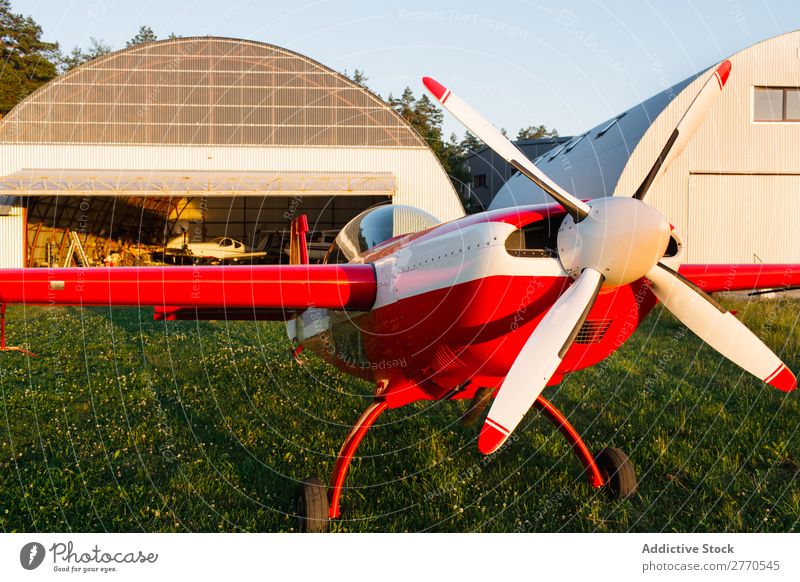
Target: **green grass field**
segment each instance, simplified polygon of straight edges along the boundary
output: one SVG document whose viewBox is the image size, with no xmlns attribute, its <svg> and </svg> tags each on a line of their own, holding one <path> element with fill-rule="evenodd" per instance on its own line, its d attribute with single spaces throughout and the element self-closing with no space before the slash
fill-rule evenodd
<svg viewBox="0 0 800 582">
<path fill-rule="evenodd" d="M 282 324 L 245 322 L 153 322 L 151 309 L 9 308 L 9 340 L 43 355 L 36 360 L 17 353 L 0 353 L 0 526 L 7 531 L 293 531 L 295 483 L 308 475 L 327 479 L 341 441 L 367 401 L 372 386 L 343 375 L 312 357 L 300 368 L 288 358 L 288 344 Z M 712 352 L 659 307 L 625 346 L 602 365 L 573 375 L 547 396 L 564 410 L 594 449 L 613 443 L 628 452 L 639 473 L 640 491 L 632 500 L 614 501 L 586 486 L 580 466 L 561 436 L 542 418 L 531 412 L 501 454 L 483 459 L 476 446 L 478 427 L 464 428 L 457 422 L 465 403 L 424 403 L 386 413 L 366 439 L 352 467 L 343 499 L 343 519 L 332 526 L 334 531 L 800 531 L 800 407 L 797 394 L 786 395 L 759 383 Z M 800 368 L 800 300 L 726 303 L 796 371 Z"/>
</svg>

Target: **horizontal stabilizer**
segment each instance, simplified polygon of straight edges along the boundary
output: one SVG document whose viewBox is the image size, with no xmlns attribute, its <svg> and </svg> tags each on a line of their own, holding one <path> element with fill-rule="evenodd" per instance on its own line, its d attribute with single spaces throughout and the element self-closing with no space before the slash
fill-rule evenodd
<svg viewBox="0 0 800 582">
<path fill-rule="evenodd" d="M 707 293 L 730 291 L 751 291 L 763 289 L 777 289 L 794 288 L 800 286 L 800 264 L 754 264 L 685 264 L 680 266 L 678 270 L 680 274 Z"/>
</svg>

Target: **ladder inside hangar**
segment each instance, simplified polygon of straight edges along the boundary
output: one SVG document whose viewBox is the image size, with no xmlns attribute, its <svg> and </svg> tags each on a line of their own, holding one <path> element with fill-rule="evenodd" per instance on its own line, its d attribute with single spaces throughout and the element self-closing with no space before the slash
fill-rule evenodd
<svg viewBox="0 0 800 582">
<path fill-rule="evenodd" d="M 79 267 L 89 267 L 89 261 L 77 232 L 72 229 L 69 233 L 70 244 L 62 267 L 68 267 L 71 263 L 74 256 Z"/>
</svg>

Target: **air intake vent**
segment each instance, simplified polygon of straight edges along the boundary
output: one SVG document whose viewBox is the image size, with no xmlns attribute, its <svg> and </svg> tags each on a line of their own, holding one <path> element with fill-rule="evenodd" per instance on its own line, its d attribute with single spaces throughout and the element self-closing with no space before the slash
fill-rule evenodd
<svg viewBox="0 0 800 582">
<path fill-rule="evenodd" d="M 613 320 L 607 319 L 601 320 L 586 320 L 575 338 L 575 343 L 580 344 L 590 344 L 599 343 L 604 337 L 610 326 Z"/>
<path fill-rule="evenodd" d="M 431 362 L 435 372 L 443 372 L 455 369 L 464 366 L 455 353 L 446 345 L 440 344 L 436 349 L 433 355 Z"/>
</svg>

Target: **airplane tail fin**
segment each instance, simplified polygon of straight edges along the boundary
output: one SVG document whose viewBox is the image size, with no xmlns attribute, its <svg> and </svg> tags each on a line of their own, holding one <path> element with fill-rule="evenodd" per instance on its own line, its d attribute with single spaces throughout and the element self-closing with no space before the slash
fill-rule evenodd
<svg viewBox="0 0 800 582">
<path fill-rule="evenodd" d="M 269 238 L 269 234 L 262 234 L 258 240 L 258 241 L 252 248 L 252 252 L 263 252 L 266 247 L 267 242 Z"/>
<path fill-rule="evenodd" d="M 306 234 L 309 230 L 308 226 L 307 215 L 303 214 L 294 219 L 291 223 L 290 232 L 290 265 L 309 264 L 307 247 Z"/>
</svg>

